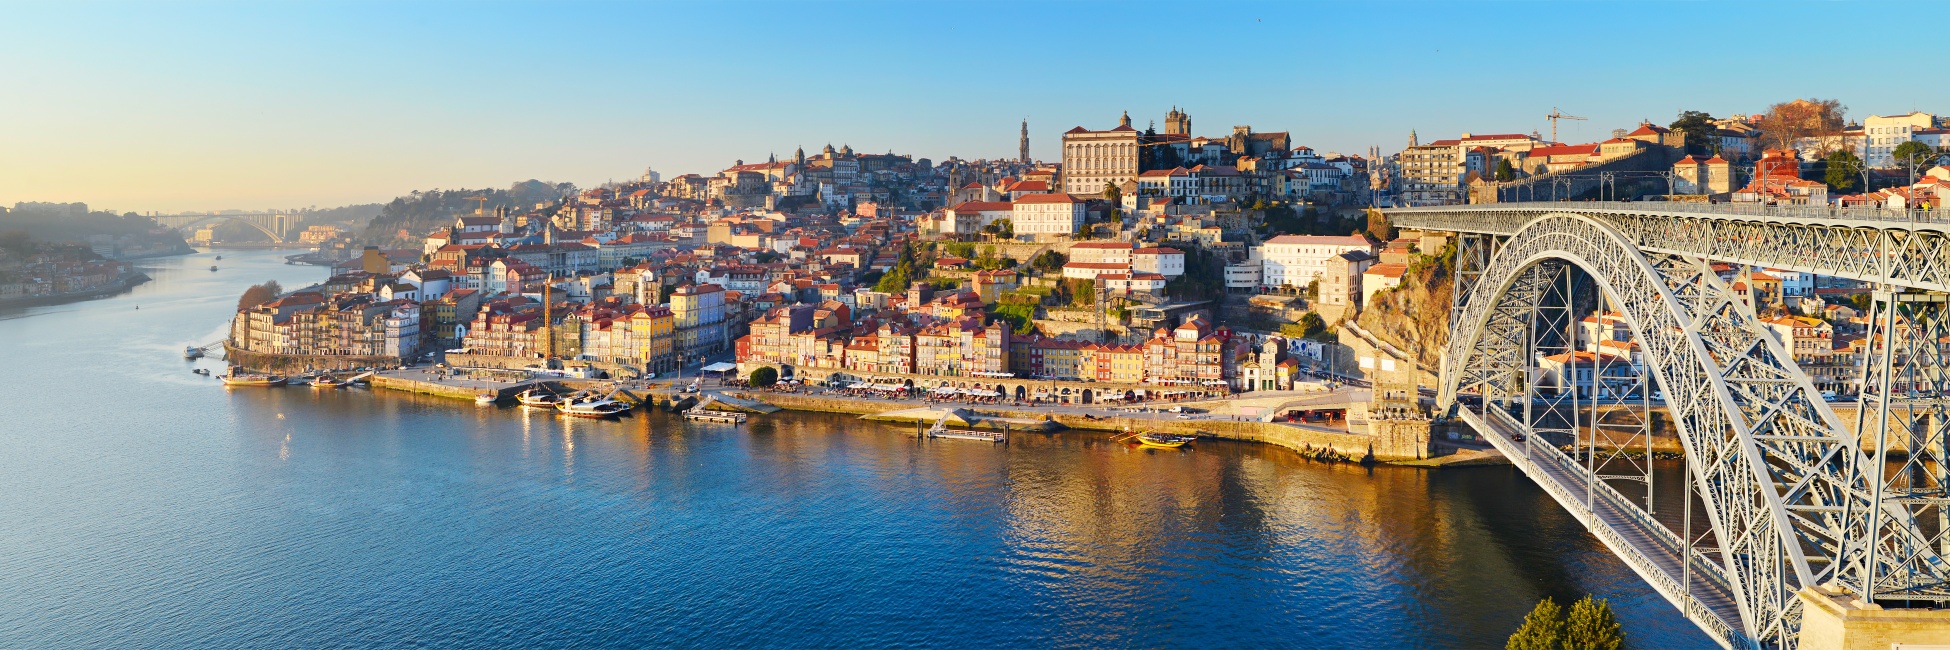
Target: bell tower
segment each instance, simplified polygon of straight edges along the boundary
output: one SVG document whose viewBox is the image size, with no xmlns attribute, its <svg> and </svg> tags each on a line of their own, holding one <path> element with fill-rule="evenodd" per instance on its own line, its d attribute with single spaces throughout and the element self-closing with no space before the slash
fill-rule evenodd
<svg viewBox="0 0 1950 650">
<path fill-rule="evenodd" d="M 1027 126 L 1026 116 L 1022 122 L 1019 140 L 1019 163 L 1028 164 L 1031 162 L 1029 149 L 1029 134 Z"/>
</svg>

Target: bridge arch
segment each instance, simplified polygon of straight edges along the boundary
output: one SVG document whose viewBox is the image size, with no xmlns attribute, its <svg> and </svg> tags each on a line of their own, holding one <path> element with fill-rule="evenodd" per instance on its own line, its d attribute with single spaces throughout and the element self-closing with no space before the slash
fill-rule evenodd
<svg viewBox="0 0 1950 650">
<path fill-rule="evenodd" d="M 192 231 L 198 226 L 211 223 L 222 222 L 242 223 L 251 227 L 271 238 L 274 243 L 287 243 L 283 235 L 247 217 L 228 215 L 212 215 L 184 223 L 180 228 Z"/>
<path fill-rule="evenodd" d="M 1689 459 L 1687 480 L 1700 495 L 1721 550 L 1715 561 L 1738 609 L 1739 636 L 1764 644 L 1793 648 L 1800 618 L 1799 588 L 1826 583 L 1857 584 L 1894 556 L 1941 564 L 1905 513 L 1884 509 L 1883 523 L 1872 532 L 1861 515 L 1874 505 L 1873 480 L 1860 470 L 1868 458 L 1787 351 L 1765 331 L 1754 314 L 1702 259 L 1647 252 L 1609 225 L 1577 214 L 1549 213 L 1532 219 L 1501 243 L 1473 284 L 1457 287 L 1452 339 L 1444 361 L 1442 401 L 1454 405 L 1458 393 L 1477 393 L 1486 412 L 1528 402 L 1535 387 L 1531 372 L 1536 311 L 1553 267 L 1581 268 L 1621 313 L 1644 354 L 1645 369 L 1660 386 Z M 1881 539 L 1880 557 L 1867 551 Z M 1697 621 L 1700 613 L 1681 605 Z"/>
</svg>

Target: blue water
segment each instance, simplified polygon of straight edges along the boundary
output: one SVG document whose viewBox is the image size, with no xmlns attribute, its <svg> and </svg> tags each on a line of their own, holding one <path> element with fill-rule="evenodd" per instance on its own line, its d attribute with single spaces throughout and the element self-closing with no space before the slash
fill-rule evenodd
<svg viewBox="0 0 1950 650">
<path fill-rule="evenodd" d="M 0 316 L 0 647 L 1270 647 L 1331 648 L 1498 647 L 1538 598 L 1610 597 L 1635 648 L 1711 647 L 1709 642 L 1536 488 L 1509 468 L 1428 471 L 1313 464 L 1277 447 L 1205 441 L 1190 451 L 1136 451 L 1085 433 L 1019 439 L 1006 447 L 962 441 L 918 442 L 897 429 L 832 415 L 776 414 L 739 428 L 644 414 L 617 422 L 564 421 L 546 414 L 395 394 L 301 388 L 225 390 L 180 359 L 183 345 L 216 341 L 244 286 L 274 277 L 290 288 L 322 279 L 322 269 L 284 266 L 277 254 L 230 251 L 212 274 L 210 254 L 145 262 L 158 280 L 117 298 L 1 312 Z"/>
</svg>

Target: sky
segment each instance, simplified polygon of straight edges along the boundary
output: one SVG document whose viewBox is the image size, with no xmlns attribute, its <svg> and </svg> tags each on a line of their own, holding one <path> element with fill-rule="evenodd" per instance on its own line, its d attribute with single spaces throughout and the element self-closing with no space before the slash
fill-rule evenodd
<svg viewBox="0 0 1950 650">
<path fill-rule="evenodd" d="M 1689 108 L 1724 116 L 1799 97 L 1839 98 L 1852 118 L 1917 110 L 1950 112 L 1950 86 L 1901 81 L 1901 71 L 1928 62 L 1921 44 L 1845 29 L 1821 48 L 1820 25 L 1862 25 L 1869 16 L 1936 15 L 1942 7 L 1925 3 L 1765 2 L 1276 2 L 637 2 L 0 2 L 0 206 L 20 201 L 81 201 L 119 211 L 278 209 L 386 201 L 414 190 L 498 186 L 532 178 L 587 187 L 656 169 L 667 178 L 833 145 L 937 159 L 1014 156 L 1021 119 L 1029 119 L 1034 157 L 1056 160 L 1061 132 L 1077 125 L 1107 129 L 1126 110 L 1141 129 L 1177 104 L 1191 114 L 1195 134 L 1220 136 L 1236 125 L 1291 133 L 1293 142 L 1327 152 L 1399 151 L 1412 128 L 1426 141 L 1460 133 L 1549 132 L 1552 107 L 1590 120 L 1561 122 L 1560 141 L 1592 141 L 1648 119 L 1664 125 Z"/>
</svg>

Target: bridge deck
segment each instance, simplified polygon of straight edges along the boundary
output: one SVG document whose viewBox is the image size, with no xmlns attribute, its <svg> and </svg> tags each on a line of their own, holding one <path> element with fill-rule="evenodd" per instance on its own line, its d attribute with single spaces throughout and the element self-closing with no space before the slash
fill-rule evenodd
<svg viewBox="0 0 1950 650">
<path fill-rule="evenodd" d="M 1587 487 L 1584 471 L 1560 451 L 1546 445 L 1528 445 L 1517 441 L 1518 425 L 1502 417 L 1464 410 L 1462 417 L 1533 479 L 1657 590 L 1724 647 L 1749 647 L 1731 590 L 1704 559 L 1694 559 L 1689 588 L 1682 584 L 1683 569 L 1680 537 L 1602 483 L 1596 485 L 1589 509 L 1584 502 Z"/>
</svg>

